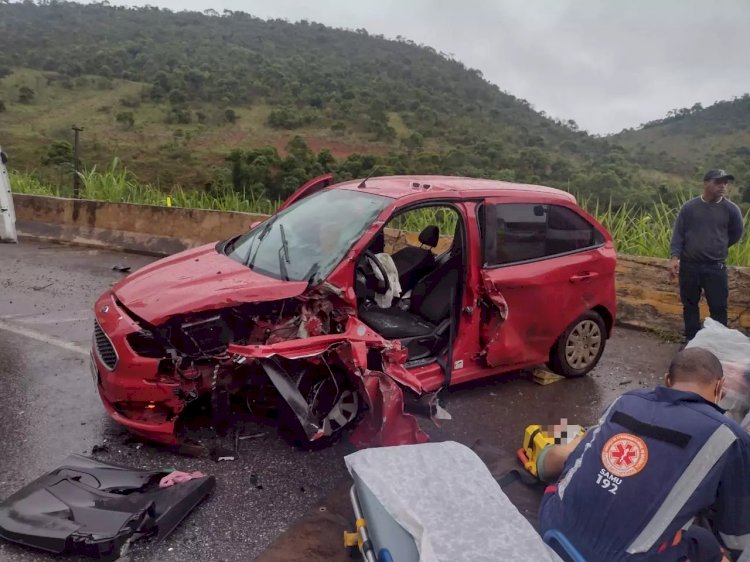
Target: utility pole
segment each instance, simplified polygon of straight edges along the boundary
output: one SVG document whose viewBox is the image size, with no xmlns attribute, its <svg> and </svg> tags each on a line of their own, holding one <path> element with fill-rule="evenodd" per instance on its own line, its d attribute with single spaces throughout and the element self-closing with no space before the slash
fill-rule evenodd
<svg viewBox="0 0 750 562">
<path fill-rule="evenodd" d="M 75 124 L 72 128 L 74 132 L 74 172 L 73 195 L 76 199 L 80 198 L 80 177 L 79 173 L 80 171 L 79 148 L 79 133 L 85 130 L 81 127 L 77 127 Z"/>
</svg>

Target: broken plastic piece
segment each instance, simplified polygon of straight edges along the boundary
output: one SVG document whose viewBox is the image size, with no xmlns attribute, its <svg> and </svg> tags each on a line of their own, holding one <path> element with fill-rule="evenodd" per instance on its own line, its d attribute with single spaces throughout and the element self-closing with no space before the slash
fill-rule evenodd
<svg viewBox="0 0 750 562">
<path fill-rule="evenodd" d="M 300 393 L 288 375 L 274 359 L 262 359 L 261 363 L 267 375 L 278 391 L 293 411 L 309 440 L 312 441 L 323 436 L 323 431 L 317 424 L 304 397 Z"/>
<path fill-rule="evenodd" d="M 235 452 L 227 448 L 217 446 L 211 450 L 211 456 L 215 462 L 219 462 L 228 461 L 232 461 L 236 460 L 236 456 Z"/>
<path fill-rule="evenodd" d="M 168 473 L 138 470 L 107 464 L 79 455 L 70 455 L 62 465 L 27 485 L 0 504 L 0 536 L 13 542 L 59 554 L 65 553 L 92 556 L 100 559 L 113 560 L 120 556 L 122 548 L 132 540 L 151 535 L 162 541 L 180 522 L 215 486 L 215 479 L 211 476 L 193 479 L 178 486 L 160 489 L 159 482 Z"/>
</svg>

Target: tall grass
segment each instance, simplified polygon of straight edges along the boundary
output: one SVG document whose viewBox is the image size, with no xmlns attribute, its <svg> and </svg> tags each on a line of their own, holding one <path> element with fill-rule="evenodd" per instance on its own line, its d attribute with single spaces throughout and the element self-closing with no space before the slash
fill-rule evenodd
<svg viewBox="0 0 750 562">
<path fill-rule="evenodd" d="M 119 159 L 115 158 L 107 169 L 99 170 L 96 166 L 79 173 L 81 181 L 81 198 L 95 200 L 156 205 L 171 205 L 177 207 L 235 211 L 263 214 L 272 214 L 280 204 L 281 200 L 272 200 L 266 197 L 264 193 L 251 190 L 244 190 L 240 192 L 229 190 L 214 194 L 201 191 L 184 190 L 177 184 L 167 191 L 153 185 L 138 182 L 135 176 L 121 165 Z M 55 196 L 69 196 L 72 190 L 46 184 L 31 174 L 11 172 L 10 176 L 13 192 Z"/>
<path fill-rule="evenodd" d="M 609 230 L 614 239 L 617 251 L 624 254 L 668 258 L 670 253 L 670 245 L 672 230 L 679 208 L 684 201 L 683 199 L 678 206 L 669 205 L 663 202 L 656 203 L 651 208 L 646 210 L 627 205 L 614 209 L 611 204 L 606 207 L 601 207 L 597 204 L 589 207 L 590 212 Z M 750 223 L 750 212 L 746 212 L 744 219 L 746 227 L 743 239 L 729 250 L 728 263 L 732 265 L 750 266 L 750 234 L 748 227 Z"/>
<path fill-rule="evenodd" d="M 168 192 L 150 184 L 142 184 L 115 159 L 108 168 L 101 171 L 95 167 L 80 174 L 82 186 L 81 198 L 117 202 L 124 202 L 157 205 L 166 205 L 168 195 L 173 206 L 267 214 L 272 214 L 280 204 L 280 200 L 269 199 L 264 193 L 250 190 L 239 192 L 229 189 L 214 194 L 201 191 L 184 191 L 181 186 L 175 186 Z M 615 208 L 611 204 L 603 206 L 593 200 L 585 200 L 581 203 L 612 233 L 618 252 L 631 255 L 669 258 L 669 247 L 673 226 L 680 205 L 671 205 L 660 201 L 648 209 L 625 205 Z M 456 224 L 456 214 L 451 209 L 433 208 L 409 212 L 396 219 L 397 223 L 391 226 L 418 233 L 428 224 L 438 225 L 442 234 L 453 234 Z M 11 185 L 14 192 L 54 196 L 68 196 L 70 192 L 42 182 L 32 174 L 10 172 Z M 750 234 L 747 227 L 750 222 L 750 211 L 745 216 L 746 232 L 741 242 L 730 248 L 728 262 L 733 265 L 750 266 Z"/>
<path fill-rule="evenodd" d="M 393 228 L 410 232 L 421 232 L 427 225 L 437 225 L 441 234 L 452 236 L 455 231 L 458 216 L 456 211 L 445 205 L 444 207 L 432 207 L 412 210 L 393 218 L 389 222 L 389 226 Z"/>
</svg>

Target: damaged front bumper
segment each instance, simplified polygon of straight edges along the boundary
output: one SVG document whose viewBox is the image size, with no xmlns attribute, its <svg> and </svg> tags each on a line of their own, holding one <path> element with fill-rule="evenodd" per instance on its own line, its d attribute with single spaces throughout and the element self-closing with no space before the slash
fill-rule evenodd
<svg viewBox="0 0 750 562">
<path fill-rule="evenodd" d="M 404 388 L 409 389 L 416 395 L 424 394 L 420 382 L 405 366 L 406 354 L 399 344 L 384 339 L 352 315 L 342 321 L 336 333 L 298 337 L 261 345 L 244 345 L 230 344 L 220 356 L 187 377 L 164 368 L 165 360 L 138 356 L 129 345 L 128 337 L 143 328 L 118 305 L 113 293 L 105 293 L 96 304 L 96 315 L 99 331 L 94 339 L 92 362 L 97 387 L 104 407 L 113 419 L 141 437 L 164 444 L 180 445 L 180 418 L 189 403 L 202 396 L 210 396 L 213 415 L 213 425 L 221 435 L 232 422 L 229 404 L 230 396 L 252 380 L 248 373 L 263 373 L 290 409 L 308 441 L 312 443 L 332 436 L 333 428 L 355 420 L 344 419 L 342 411 L 319 412 L 311 405 L 309 393 L 304 396 L 299 386 L 302 375 L 306 370 L 338 368 L 354 391 L 359 422 L 350 437 L 357 446 L 421 443 L 427 440 L 415 417 L 404 411 Z M 300 326 L 306 332 L 313 332 L 319 317 L 313 316 Z M 112 349 L 120 351 L 114 361 L 107 343 Z"/>
<path fill-rule="evenodd" d="M 240 363 L 255 361 L 259 362 L 280 394 L 289 405 L 310 441 L 314 441 L 328 436 L 325 430 L 325 420 L 315 419 L 303 397 L 294 386 L 289 373 L 283 371 L 276 358 L 297 362 L 330 363 L 334 361 L 344 369 L 366 407 L 351 435 L 351 440 L 357 447 L 422 443 L 429 439 L 421 429 L 415 416 L 405 411 L 403 384 L 419 395 L 422 391 L 416 378 L 402 366 L 407 357 L 398 344 L 388 342 L 355 318 L 350 317 L 345 332 L 341 334 L 284 342 L 268 346 L 230 346 L 228 352 Z M 368 368 L 368 351 L 377 353 L 380 369 Z"/>
<path fill-rule="evenodd" d="M 92 375 L 105 410 L 116 421 L 134 433 L 149 440 L 167 444 L 176 444 L 175 425 L 177 417 L 186 404 L 180 397 L 181 391 L 179 382 L 159 372 L 160 360 L 141 356 L 133 352 L 127 341 L 128 334 L 139 331 L 140 327 L 119 307 L 112 293 L 108 291 L 96 303 L 96 321 L 98 329 L 93 340 L 91 357 Z M 97 337 L 97 332 L 104 334 L 107 340 Z M 118 350 L 114 361 L 111 350 Z"/>
</svg>

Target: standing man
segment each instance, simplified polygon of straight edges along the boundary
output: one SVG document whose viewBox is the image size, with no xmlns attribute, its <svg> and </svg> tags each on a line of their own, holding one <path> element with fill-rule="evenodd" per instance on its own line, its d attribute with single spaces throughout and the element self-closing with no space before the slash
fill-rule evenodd
<svg viewBox="0 0 750 562">
<path fill-rule="evenodd" d="M 711 169 L 704 176 L 704 193 L 684 204 L 679 213 L 674 227 L 670 250 L 671 259 L 670 270 L 673 277 L 679 275 L 680 297 L 682 301 L 686 340 L 691 340 L 700 328 L 699 302 L 702 290 L 709 305 L 710 317 L 723 324 L 727 325 L 728 280 L 725 262 L 728 254 L 728 248 L 740 240 L 743 233 L 743 217 L 738 206 L 726 198 L 727 186 L 735 177 L 720 169 Z"/>
</svg>

